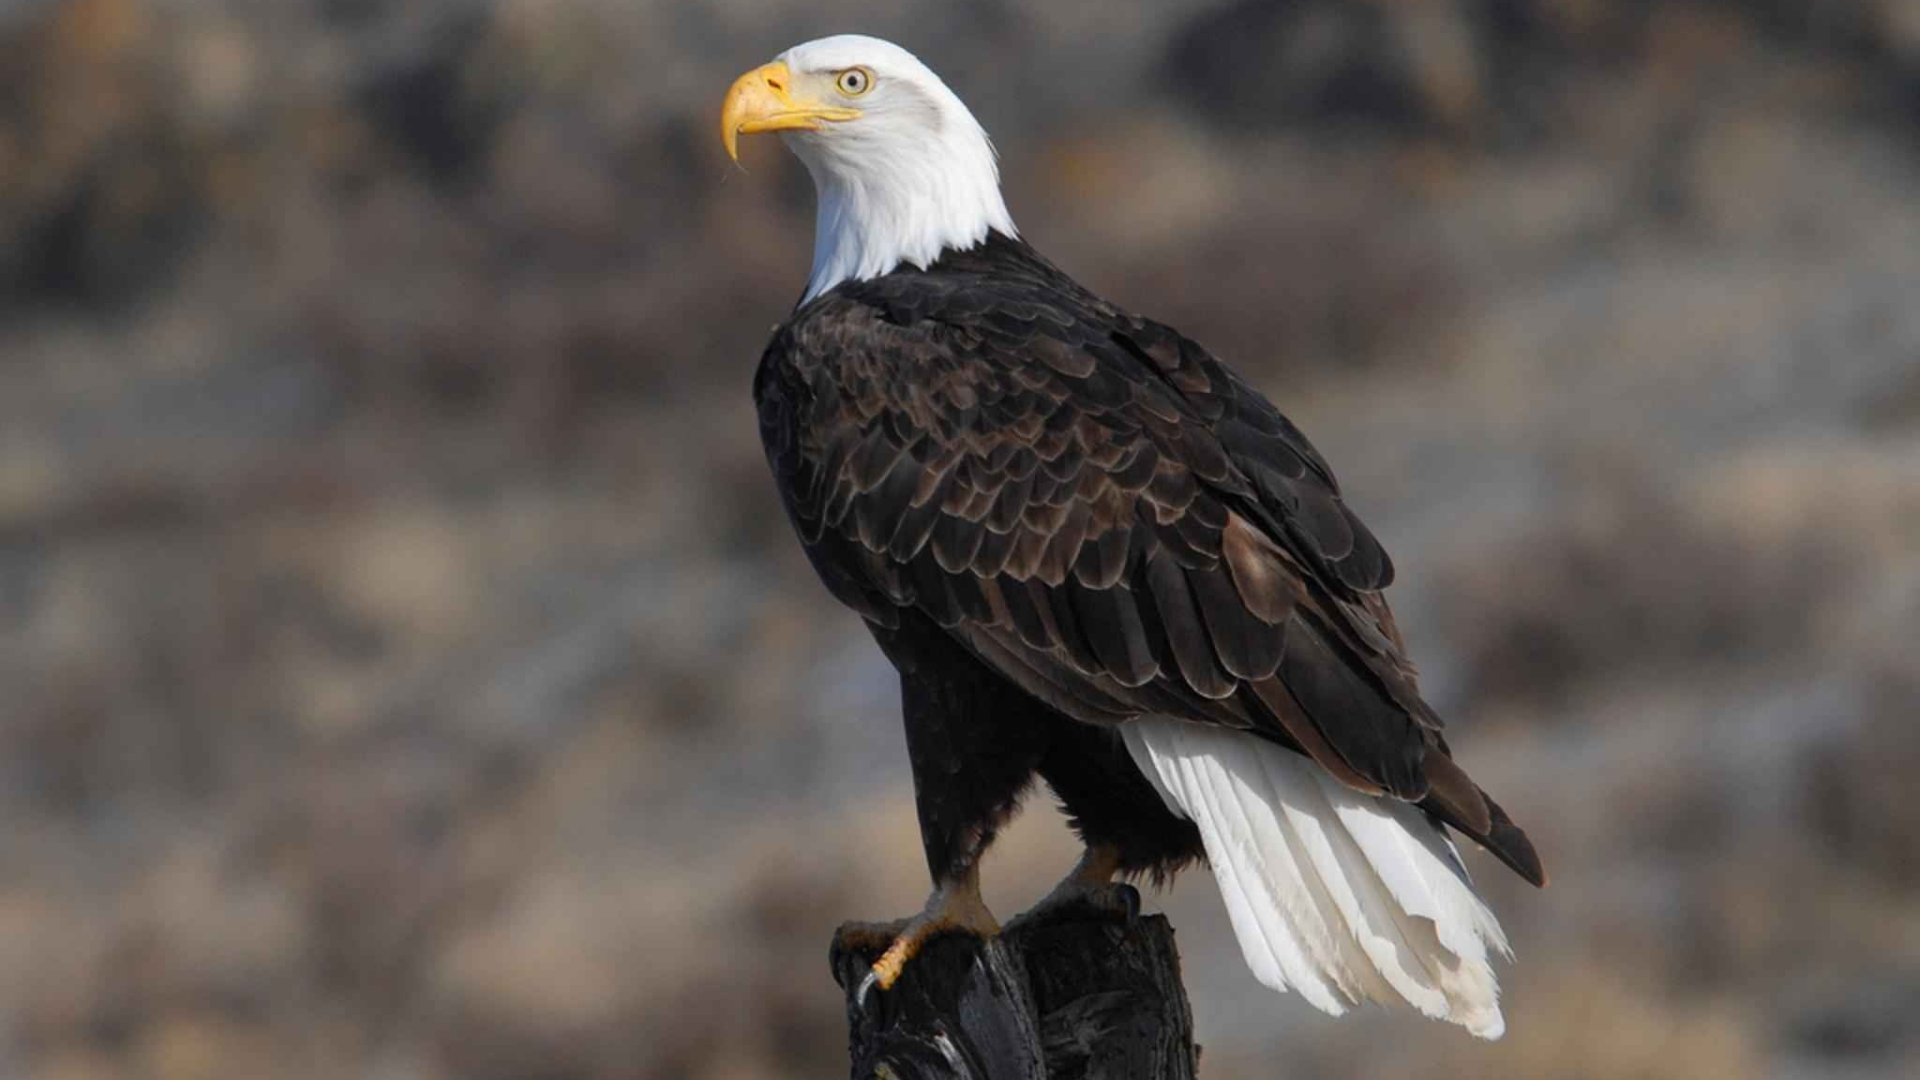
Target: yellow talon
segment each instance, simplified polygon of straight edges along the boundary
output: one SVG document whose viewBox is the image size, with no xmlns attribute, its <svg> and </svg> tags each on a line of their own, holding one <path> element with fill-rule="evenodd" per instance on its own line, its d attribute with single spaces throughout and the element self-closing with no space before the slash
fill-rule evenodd
<svg viewBox="0 0 1920 1080">
<path fill-rule="evenodd" d="M 998 934 L 1000 927 L 979 896 L 977 870 L 955 882 L 939 887 L 931 894 L 924 910 L 910 920 L 894 935 L 881 956 L 872 963 L 870 970 L 856 991 L 856 1003 L 863 1005 L 868 992 L 876 986 L 883 991 L 891 990 L 911 960 L 917 956 L 927 942 L 945 931 L 966 931 L 985 939 Z M 870 926 L 848 926 L 841 931 L 843 940 L 870 934 L 877 928 Z"/>
<path fill-rule="evenodd" d="M 872 978 L 881 991 L 891 990 L 909 961 L 917 956 L 924 944 L 953 925 L 943 919 L 922 923 L 902 933 L 872 965 Z"/>
</svg>

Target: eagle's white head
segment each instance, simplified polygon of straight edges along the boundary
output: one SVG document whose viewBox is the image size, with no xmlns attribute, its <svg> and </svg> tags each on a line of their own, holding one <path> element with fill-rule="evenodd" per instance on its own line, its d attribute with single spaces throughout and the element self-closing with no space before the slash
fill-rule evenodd
<svg viewBox="0 0 1920 1080">
<path fill-rule="evenodd" d="M 925 268 L 947 249 L 967 249 L 985 240 L 990 229 L 1017 235 L 1000 191 L 995 154 L 986 132 L 961 100 L 925 64 L 897 45 L 864 35 L 837 35 L 798 45 L 735 81 L 723 105 L 722 138 L 729 155 L 738 160 L 738 135 L 778 130 L 812 175 L 818 200 L 814 258 L 804 303 L 842 281 L 875 277 L 905 263 Z"/>
</svg>

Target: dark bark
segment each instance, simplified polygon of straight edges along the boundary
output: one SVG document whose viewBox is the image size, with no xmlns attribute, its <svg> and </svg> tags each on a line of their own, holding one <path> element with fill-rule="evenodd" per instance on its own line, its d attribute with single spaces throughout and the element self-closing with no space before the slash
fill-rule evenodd
<svg viewBox="0 0 1920 1080">
<path fill-rule="evenodd" d="M 1124 916 L 1073 909 L 1017 921 L 990 943 L 966 934 L 943 935 L 929 943 L 890 991 L 872 991 L 863 1010 L 852 997 L 874 956 L 836 941 L 830 957 L 836 979 L 846 993 L 853 1080 L 1193 1080 L 1198 1056 L 1171 927 L 1163 916 L 1145 916 L 1129 922 Z"/>
</svg>

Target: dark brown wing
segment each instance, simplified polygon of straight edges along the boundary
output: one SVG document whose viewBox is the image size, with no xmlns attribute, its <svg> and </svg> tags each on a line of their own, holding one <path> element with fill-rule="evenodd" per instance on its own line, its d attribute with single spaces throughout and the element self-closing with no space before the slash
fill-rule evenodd
<svg viewBox="0 0 1920 1080">
<path fill-rule="evenodd" d="M 880 626 L 895 625 L 901 609 L 918 609 L 1025 690 L 1083 722 L 1112 722 L 1154 712 L 1243 728 L 1306 753 L 1353 788 L 1419 802 L 1538 883 L 1543 877 L 1529 843 L 1449 758 L 1436 714 L 1422 701 L 1381 590 L 1393 577 L 1387 554 L 1341 500 L 1331 472 L 1299 431 L 1221 363 L 1173 331 L 1112 309 L 1012 241 L 951 264 L 842 287 L 809 305 L 775 335 L 755 386 L 767 448 L 785 503 L 818 572 L 837 597 Z"/>
</svg>

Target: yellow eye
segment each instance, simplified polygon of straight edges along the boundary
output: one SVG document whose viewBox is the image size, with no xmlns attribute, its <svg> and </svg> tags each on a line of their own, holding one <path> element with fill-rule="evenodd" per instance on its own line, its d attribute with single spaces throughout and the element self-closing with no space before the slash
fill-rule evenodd
<svg viewBox="0 0 1920 1080">
<path fill-rule="evenodd" d="M 836 80 L 836 86 L 841 93 L 850 97 L 861 96 L 870 90 L 874 79 L 868 69 L 856 67 L 841 71 Z"/>
</svg>

